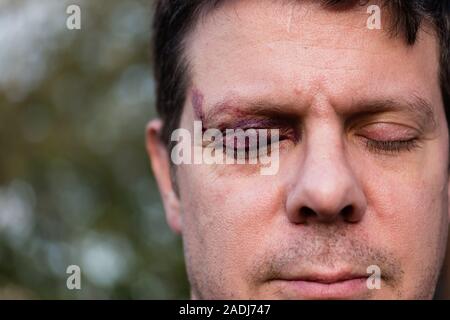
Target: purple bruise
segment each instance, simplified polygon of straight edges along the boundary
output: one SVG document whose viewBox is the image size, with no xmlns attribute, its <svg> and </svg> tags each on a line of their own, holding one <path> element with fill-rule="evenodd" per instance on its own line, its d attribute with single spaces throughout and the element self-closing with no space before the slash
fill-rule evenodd
<svg viewBox="0 0 450 320">
<path fill-rule="evenodd" d="M 195 89 L 192 92 L 192 103 L 194 111 L 195 116 L 200 120 L 202 121 L 204 120 L 204 116 L 202 108 L 204 97 L 202 93 L 199 90 Z"/>
</svg>

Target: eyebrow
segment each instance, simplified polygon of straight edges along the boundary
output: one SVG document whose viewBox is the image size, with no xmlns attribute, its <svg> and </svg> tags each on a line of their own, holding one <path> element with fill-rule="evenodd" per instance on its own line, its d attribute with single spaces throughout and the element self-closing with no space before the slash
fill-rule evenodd
<svg viewBox="0 0 450 320">
<path fill-rule="evenodd" d="M 408 98 L 389 98 L 375 99 L 367 101 L 354 102 L 348 112 L 348 121 L 359 118 L 388 112 L 402 112 L 411 115 L 421 126 L 423 130 L 435 130 L 438 125 L 434 109 L 431 102 L 417 95 L 413 94 Z"/>
<path fill-rule="evenodd" d="M 240 98 L 238 97 L 228 98 L 215 103 L 204 111 L 202 105 L 203 101 L 203 97 L 197 90 L 193 96 L 192 101 L 195 114 L 197 118 L 208 124 L 214 125 L 220 123 L 224 117 L 230 117 L 241 118 L 247 116 L 270 118 L 272 117 L 285 118 L 298 118 L 300 114 L 298 110 L 301 102 L 296 106 L 289 104 L 274 103 L 263 99 Z M 403 112 L 409 114 L 421 125 L 423 130 L 427 129 L 432 130 L 436 129 L 438 124 L 433 106 L 428 100 L 412 93 L 409 98 L 378 98 L 355 100 L 346 108 L 340 114 L 350 121 L 373 115 L 389 112 Z"/>
<path fill-rule="evenodd" d="M 235 98 L 231 99 L 226 99 L 215 104 L 202 113 L 202 120 L 209 125 L 216 125 L 220 126 L 224 118 L 230 118 L 228 117 L 239 118 L 238 123 L 243 123 L 247 122 L 246 118 L 250 117 L 267 119 L 272 118 L 291 120 L 298 118 L 298 108 L 288 104 L 276 103 L 259 99 L 251 100 Z"/>
</svg>

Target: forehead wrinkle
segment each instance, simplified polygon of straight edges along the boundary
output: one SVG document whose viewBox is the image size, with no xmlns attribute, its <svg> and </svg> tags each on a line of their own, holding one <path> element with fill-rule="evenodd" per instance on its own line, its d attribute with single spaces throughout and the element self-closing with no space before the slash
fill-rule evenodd
<svg viewBox="0 0 450 320">
<path fill-rule="evenodd" d="M 328 26 L 336 32 L 343 33 L 353 37 L 353 42 L 362 46 L 368 32 L 366 26 L 366 16 L 365 7 L 356 6 L 352 9 L 345 11 L 346 15 L 338 16 L 336 12 L 330 13 L 324 8 L 313 1 L 283 0 L 268 1 L 272 5 L 279 4 L 277 11 L 266 17 L 259 11 L 254 9 L 250 21 L 247 16 L 241 17 L 238 7 L 239 1 L 223 1 L 217 6 L 203 14 L 190 34 L 191 39 L 201 29 L 204 34 L 211 36 L 215 39 L 239 38 L 251 45 L 255 46 L 261 43 L 281 41 L 300 41 L 302 46 L 316 45 L 321 42 L 323 46 L 333 47 L 339 47 L 339 43 L 332 43 L 338 38 L 330 37 L 330 30 L 310 30 L 304 25 L 316 25 L 320 27 Z M 317 12 L 328 15 L 333 21 L 319 24 L 314 16 Z M 213 31 L 209 23 L 219 27 L 219 32 Z M 357 13 L 352 19 L 348 18 L 347 12 Z M 267 34 L 267 27 L 270 23 L 271 33 Z M 357 35 L 350 31 L 358 31 Z M 320 32 L 320 38 L 316 32 Z M 264 20 L 262 24 L 259 20 Z"/>
<path fill-rule="evenodd" d="M 282 114 L 294 117 L 299 116 L 303 109 L 298 106 L 294 106 L 284 103 L 273 103 L 262 99 L 226 98 L 214 104 L 205 110 L 202 109 L 203 96 L 196 90 L 193 95 L 192 102 L 196 113 L 199 118 L 206 122 L 213 122 L 222 116 L 243 117 L 247 115 L 256 116 L 272 116 L 278 114 Z M 417 95 L 413 94 L 411 99 L 391 98 L 383 98 L 365 101 L 363 100 L 352 103 L 350 108 L 340 112 L 338 108 L 333 108 L 350 120 L 358 117 L 377 114 L 385 112 L 406 112 L 412 115 L 423 127 L 423 129 L 435 130 L 438 126 L 438 122 L 431 103 L 424 98 Z"/>
</svg>

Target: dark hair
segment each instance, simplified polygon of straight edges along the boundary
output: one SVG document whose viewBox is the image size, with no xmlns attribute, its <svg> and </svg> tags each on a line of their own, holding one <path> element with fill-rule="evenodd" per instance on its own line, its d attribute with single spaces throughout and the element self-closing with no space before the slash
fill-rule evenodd
<svg viewBox="0 0 450 320">
<path fill-rule="evenodd" d="M 156 80 L 157 110 L 164 123 L 161 135 L 161 139 L 170 147 L 171 146 L 170 137 L 173 130 L 178 127 L 186 97 L 186 92 L 190 82 L 189 67 L 184 55 L 185 40 L 188 34 L 195 26 L 200 17 L 207 14 L 225 0 L 157 0 L 154 19 L 154 25 L 153 60 Z M 440 65 L 441 88 L 444 102 L 447 121 L 449 125 L 450 113 L 450 68 L 449 64 L 450 54 L 450 0 L 386 0 L 382 2 L 388 6 L 392 16 L 392 32 L 396 35 L 402 34 L 408 45 L 414 45 L 421 25 L 424 19 L 433 25 L 440 43 L 441 60 Z M 355 0 L 320 0 L 326 8 L 341 10 L 352 7 L 361 1 Z M 364 1 L 366 5 L 369 1 Z"/>
</svg>

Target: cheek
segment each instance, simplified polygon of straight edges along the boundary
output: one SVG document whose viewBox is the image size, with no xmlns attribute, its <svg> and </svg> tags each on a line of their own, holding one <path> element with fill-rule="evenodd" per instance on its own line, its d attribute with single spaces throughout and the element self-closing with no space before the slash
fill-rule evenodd
<svg viewBox="0 0 450 320">
<path fill-rule="evenodd" d="M 440 159 L 440 153 L 436 150 L 426 150 L 418 161 L 404 161 L 401 166 L 392 166 L 387 169 L 375 166 L 364 166 L 373 170 L 366 170 L 362 179 L 368 203 L 368 211 L 366 217 L 366 229 L 370 232 L 372 237 L 396 253 L 402 263 L 405 274 L 405 282 L 413 286 L 417 279 L 424 279 L 425 273 L 436 268 L 443 253 L 447 224 L 447 205 L 445 169 L 442 164 L 446 163 L 446 159 Z M 431 154 L 438 156 L 433 157 L 427 156 Z"/>
<path fill-rule="evenodd" d="M 183 206 L 183 238 L 190 243 L 190 247 L 195 248 L 193 255 L 198 255 L 198 259 L 202 264 L 202 268 L 205 268 L 205 264 L 229 281 L 240 279 L 235 285 L 246 282 L 241 278 L 250 278 L 246 274 L 254 252 L 260 248 L 268 234 L 274 234 L 269 229 L 274 220 L 284 215 L 278 215 L 282 205 L 281 192 L 282 188 L 274 181 L 274 177 L 255 175 L 240 175 L 231 169 L 229 174 L 215 170 L 211 167 L 206 166 L 188 167 L 180 173 L 180 182 L 183 181 L 180 192 L 186 195 L 182 200 Z M 192 191 L 195 190 L 195 198 Z"/>
<path fill-rule="evenodd" d="M 439 194 L 433 185 L 419 179 L 412 181 L 401 176 L 394 177 L 383 174 L 379 174 L 371 179 L 372 184 L 366 187 L 366 193 L 368 201 L 368 210 L 366 220 L 373 226 L 367 229 L 372 230 L 384 242 L 394 244 L 407 250 L 413 246 L 418 244 L 418 240 L 426 240 L 431 235 L 430 231 L 436 230 L 437 223 L 440 219 L 442 211 L 442 202 L 438 201 Z M 384 232 L 378 233 L 381 229 Z"/>
</svg>

